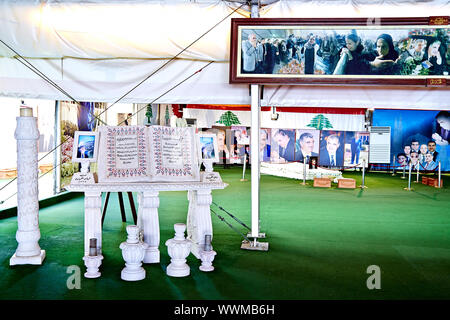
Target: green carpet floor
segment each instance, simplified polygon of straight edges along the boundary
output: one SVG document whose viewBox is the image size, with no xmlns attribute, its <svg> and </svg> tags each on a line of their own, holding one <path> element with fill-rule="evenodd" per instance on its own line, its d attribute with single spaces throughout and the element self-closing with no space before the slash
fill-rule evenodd
<svg viewBox="0 0 450 320">
<path fill-rule="evenodd" d="M 143 265 L 147 273 L 146 279 L 138 282 L 124 282 L 119 277 L 124 264 L 118 244 L 126 240 L 125 225 L 133 223 L 126 196 L 127 224 L 122 223 L 116 193 L 111 196 L 103 231 L 103 260 L 101 279 L 86 279 L 82 275 L 85 271 L 83 260 L 84 222 L 82 196 L 40 210 L 41 248 L 46 250 L 47 256 L 42 266 L 9 266 L 9 260 L 17 246 L 15 235 L 17 221 L 15 217 L 0 220 L 0 299 L 228 299 L 431 299 L 450 299 L 450 177 L 444 177 L 445 188 L 439 189 L 413 183 L 414 191 L 405 191 L 406 181 L 385 173 L 367 173 L 366 180 L 367 189 L 337 189 L 335 183 L 331 189 L 314 188 L 310 185 L 302 186 L 298 180 L 261 175 L 261 231 L 266 233 L 270 247 L 268 252 L 245 251 L 240 249 L 242 237 L 212 214 L 214 234 L 213 245 L 217 255 L 214 261 L 215 271 L 210 273 L 201 272 L 198 268 L 200 264 L 191 254 L 188 259 L 192 275 L 184 278 L 171 278 L 164 273 L 170 261 L 164 241 L 174 236 L 173 223 L 185 222 L 188 205 L 186 192 L 161 192 L 159 212 L 161 235 L 161 264 Z M 250 226 L 251 222 L 250 181 L 240 182 L 242 168 L 217 169 L 229 185 L 226 189 L 213 191 L 213 200 Z M 381 268 L 381 290 L 369 290 L 365 282 L 370 275 L 366 271 L 371 264 Z M 81 268 L 81 289 L 68 289 L 66 283 L 69 276 L 66 269 L 73 264 Z M 248 231 L 213 205 L 213 209 L 244 234 Z M 343 176 L 355 178 L 361 184 L 361 173 L 347 171 Z"/>
</svg>

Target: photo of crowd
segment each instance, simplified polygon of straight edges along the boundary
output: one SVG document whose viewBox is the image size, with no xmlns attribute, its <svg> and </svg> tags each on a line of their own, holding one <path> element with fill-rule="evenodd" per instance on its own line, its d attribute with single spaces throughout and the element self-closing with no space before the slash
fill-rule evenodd
<svg viewBox="0 0 450 320">
<path fill-rule="evenodd" d="M 321 30 L 301 29 L 258 29 L 241 29 L 241 74 L 273 75 L 294 74 L 307 75 L 360 75 L 443 76 L 448 76 L 450 69 L 450 28 L 394 29 L 390 28 L 373 30 L 363 29 L 325 29 Z"/>
</svg>

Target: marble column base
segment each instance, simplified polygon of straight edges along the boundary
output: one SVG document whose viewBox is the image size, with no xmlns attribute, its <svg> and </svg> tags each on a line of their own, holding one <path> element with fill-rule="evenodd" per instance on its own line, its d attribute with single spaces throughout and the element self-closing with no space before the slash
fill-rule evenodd
<svg viewBox="0 0 450 320">
<path fill-rule="evenodd" d="M 45 250 L 41 250 L 40 254 L 39 255 L 31 256 L 17 256 L 16 253 L 10 258 L 10 265 L 23 265 L 27 264 L 36 265 L 42 265 L 42 263 L 46 256 L 46 254 Z"/>
</svg>

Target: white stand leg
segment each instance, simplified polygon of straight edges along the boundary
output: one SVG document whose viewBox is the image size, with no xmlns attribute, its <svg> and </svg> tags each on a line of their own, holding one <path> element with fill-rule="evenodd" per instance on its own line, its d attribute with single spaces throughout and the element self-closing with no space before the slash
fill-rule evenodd
<svg viewBox="0 0 450 320">
<path fill-rule="evenodd" d="M 102 227 L 101 222 L 102 214 L 101 207 L 102 201 L 101 197 L 102 193 L 100 192 L 85 192 L 85 233 L 84 238 L 85 244 L 84 251 L 84 255 L 88 257 L 89 253 L 90 239 L 95 238 L 97 239 L 97 254 L 100 255 L 102 254 Z"/>
<path fill-rule="evenodd" d="M 210 209 L 210 205 L 212 202 L 211 190 L 207 189 L 203 190 L 192 191 L 188 193 L 189 203 L 187 238 L 192 241 L 191 251 L 197 259 L 200 259 L 200 251 L 202 250 L 205 243 L 205 235 L 213 235 Z"/>
<path fill-rule="evenodd" d="M 38 158 L 37 141 L 39 138 L 39 132 L 37 126 L 37 118 L 30 116 L 17 117 L 17 127 L 15 133 L 15 137 L 17 141 L 17 204 L 17 213 L 18 229 L 16 233 L 16 239 L 18 243 L 17 250 L 10 260 L 10 265 L 22 265 L 26 264 L 41 265 L 45 257 L 45 250 L 41 250 L 38 242 L 40 238 L 39 221 L 38 178 Z"/>
<path fill-rule="evenodd" d="M 146 250 L 143 262 L 146 263 L 160 263 L 160 253 L 159 249 L 160 237 L 160 233 L 158 213 L 159 201 L 159 192 L 155 191 L 153 192 L 143 192 L 140 197 L 138 213 L 139 213 L 140 217 L 138 218 L 140 226 L 142 229 L 143 236 L 143 240 L 148 246 Z"/>
<path fill-rule="evenodd" d="M 134 225 L 130 225 L 126 227 L 128 236 L 127 241 L 120 244 L 120 248 L 122 251 L 122 255 L 126 263 L 124 268 L 121 273 L 121 279 L 127 281 L 137 281 L 145 279 L 146 273 L 145 269 L 142 266 L 142 262 L 144 258 L 145 252 L 146 247 L 147 249 L 147 244 L 140 241 L 139 236 L 140 228 Z"/>
<path fill-rule="evenodd" d="M 101 264 L 101 260 L 103 259 L 103 255 L 98 255 L 94 256 L 84 256 L 83 259 L 85 261 L 85 265 L 87 268 L 87 272 L 83 275 L 87 278 L 97 278 L 101 276 L 101 273 L 99 272 L 99 268 Z"/>
<path fill-rule="evenodd" d="M 214 268 L 212 265 L 212 261 L 213 261 L 216 254 L 216 252 L 214 251 L 200 251 L 200 256 L 202 263 L 200 267 L 199 268 L 200 270 L 205 272 L 209 272 L 214 270 Z"/>
<path fill-rule="evenodd" d="M 171 262 L 168 266 L 166 272 L 168 276 L 177 277 L 184 277 L 190 275 L 190 268 L 186 263 L 186 259 L 190 252 L 191 241 L 185 239 L 184 233 L 186 229 L 186 225 L 182 223 L 178 223 L 174 225 L 175 233 L 175 237 L 166 241 L 166 245 L 168 249 L 168 253 L 171 258 Z"/>
</svg>

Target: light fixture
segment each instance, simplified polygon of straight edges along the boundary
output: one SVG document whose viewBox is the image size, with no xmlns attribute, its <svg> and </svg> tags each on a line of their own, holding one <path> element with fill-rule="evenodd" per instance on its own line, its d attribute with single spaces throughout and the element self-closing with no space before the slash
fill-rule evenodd
<svg viewBox="0 0 450 320">
<path fill-rule="evenodd" d="M 279 115 L 280 114 L 276 113 L 276 109 L 277 108 L 273 107 L 272 108 L 271 120 L 275 120 L 274 121 L 278 120 Z"/>
</svg>

